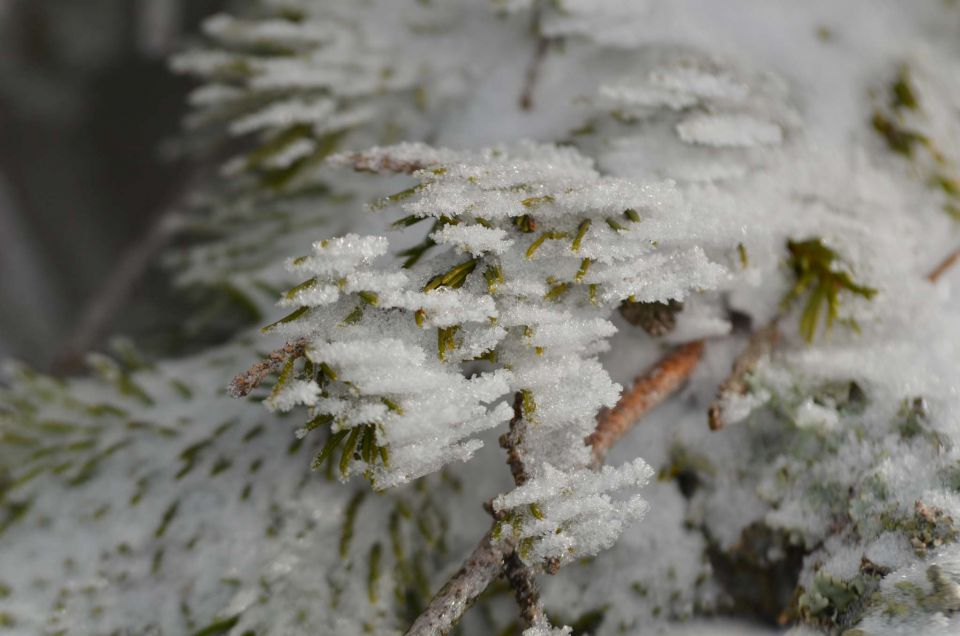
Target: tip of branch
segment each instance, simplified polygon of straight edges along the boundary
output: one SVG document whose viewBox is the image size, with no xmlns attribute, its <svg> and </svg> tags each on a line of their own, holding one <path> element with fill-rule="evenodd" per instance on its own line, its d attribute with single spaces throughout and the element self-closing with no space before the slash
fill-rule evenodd
<svg viewBox="0 0 960 636">
<path fill-rule="evenodd" d="M 302 338 L 288 342 L 281 348 L 271 353 L 263 360 L 252 365 L 249 369 L 236 375 L 227 387 L 228 394 L 232 397 L 237 398 L 247 397 L 268 375 L 277 371 L 289 359 L 302 357 L 306 351 L 307 340 Z"/>
<path fill-rule="evenodd" d="M 598 415 L 596 428 L 585 440 L 585 444 L 592 447 L 594 467 L 600 466 L 606 451 L 629 430 L 640 418 L 675 392 L 680 389 L 699 363 L 705 343 L 701 340 L 696 340 L 674 348 L 643 374 L 636 379 L 632 387 L 624 392 L 616 405 L 610 409 L 603 409 Z"/>
<path fill-rule="evenodd" d="M 227 386 L 228 395 L 233 398 L 241 398 L 246 396 L 254 389 L 247 380 L 247 372 L 236 375 Z"/>
</svg>

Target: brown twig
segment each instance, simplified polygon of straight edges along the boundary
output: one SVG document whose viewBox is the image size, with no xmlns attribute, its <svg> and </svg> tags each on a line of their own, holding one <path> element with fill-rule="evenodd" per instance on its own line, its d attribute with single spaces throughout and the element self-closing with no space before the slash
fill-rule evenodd
<svg viewBox="0 0 960 636">
<path fill-rule="evenodd" d="M 945 257 L 926 277 L 929 282 L 936 283 L 941 276 L 960 260 L 960 247 L 958 247 Z"/>
<path fill-rule="evenodd" d="M 586 438 L 585 443 L 593 447 L 595 461 L 601 463 L 607 450 L 629 430 L 636 420 L 681 387 L 698 363 L 702 353 L 703 341 L 695 341 L 676 348 L 639 378 L 613 409 L 600 414 L 595 432 Z M 492 542 L 492 530 L 486 533 L 465 563 L 434 597 L 406 633 L 406 636 L 444 636 L 454 628 L 463 614 L 489 585 L 508 568 L 515 549 L 511 541 Z M 533 574 L 524 566 L 527 572 L 519 571 L 507 572 L 508 577 L 512 575 L 517 577 L 514 587 L 524 620 L 535 620 L 539 614 L 539 594 L 533 595 L 527 585 Z M 501 444 L 517 445 L 521 434 L 520 402 L 514 401 L 515 409 L 510 431 L 501 437 Z M 518 455 L 515 459 L 508 449 L 508 459 L 515 481 L 527 479 Z M 556 565 L 548 562 L 544 568 L 553 574 L 556 570 Z"/>
<path fill-rule="evenodd" d="M 601 465 L 606 453 L 634 424 L 640 418 L 674 392 L 686 381 L 700 360 L 703 349 L 703 340 L 697 340 L 676 348 L 641 375 L 636 378 L 632 387 L 621 395 L 620 401 L 611 409 L 604 409 L 598 414 L 596 430 L 586 438 L 585 443 L 592 447 L 594 468 Z"/>
<path fill-rule="evenodd" d="M 268 376 L 279 371 L 284 364 L 290 359 L 295 359 L 304 356 L 307 342 L 305 338 L 288 342 L 279 349 L 272 352 L 263 360 L 254 364 L 247 370 L 236 375 L 228 386 L 229 395 L 236 398 L 245 397 L 251 392 Z"/>
<path fill-rule="evenodd" d="M 521 622 L 524 628 L 542 624 L 547 620 L 540 599 L 540 594 L 533 569 L 525 564 L 513 550 L 505 558 L 504 574 L 515 593 L 515 598 L 520 610 Z M 514 414 L 509 426 L 508 432 L 500 436 L 499 445 L 507 451 L 507 461 L 516 486 L 520 487 L 529 481 L 529 477 L 519 450 L 526 427 L 522 410 L 523 399 L 522 394 L 518 392 L 515 397 L 513 406 Z M 559 568 L 557 563 L 553 568 Z"/>
<path fill-rule="evenodd" d="M 523 563 L 516 551 L 512 551 L 506 558 L 504 572 L 506 579 L 513 589 L 515 598 L 520 611 L 521 626 L 525 629 L 535 626 L 543 625 L 548 623 L 541 600 L 539 587 L 536 581 L 534 570 L 530 567 Z"/>
<path fill-rule="evenodd" d="M 508 431 L 500 436 L 499 441 L 500 446 L 507 451 L 507 463 L 510 468 L 515 485 L 519 487 L 525 484 L 529 479 L 519 449 L 522 442 L 522 437 L 525 427 L 522 415 L 522 406 L 523 398 L 520 392 L 515 397 L 513 407 L 514 415 L 510 422 Z"/>
<path fill-rule="evenodd" d="M 747 376 L 756 369 L 758 363 L 773 350 L 779 340 L 780 336 L 777 317 L 766 326 L 753 333 L 744 351 L 735 358 L 730 375 L 719 386 L 715 400 L 711 404 L 708 409 L 708 420 L 710 429 L 715 431 L 723 428 L 726 423 L 724 419 L 724 405 L 728 397 L 743 395 L 747 392 L 748 388 L 746 380 Z"/>
<path fill-rule="evenodd" d="M 542 10 L 539 3 L 534 10 L 531 27 L 531 31 L 536 38 L 536 44 L 533 56 L 526 71 L 524 83 L 519 101 L 520 108 L 529 112 L 533 107 L 533 95 L 543 62 L 549 49 L 551 41 L 541 33 L 541 16 Z"/>
<path fill-rule="evenodd" d="M 492 531 L 488 531 L 461 567 L 449 580 L 433 598 L 406 633 L 409 636 L 444 636 L 452 630 L 466 611 L 487 588 L 503 572 L 505 556 L 513 552 L 513 546 L 506 542 L 497 542 L 492 540 Z"/>
</svg>

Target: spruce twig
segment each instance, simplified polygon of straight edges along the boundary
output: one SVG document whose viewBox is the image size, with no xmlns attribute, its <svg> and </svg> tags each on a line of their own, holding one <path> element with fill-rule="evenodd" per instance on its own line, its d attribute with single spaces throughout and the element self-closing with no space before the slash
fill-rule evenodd
<svg viewBox="0 0 960 636">
<path fill-rule="evenodd" d="M 624 394 L 615 408 L 599 413 L 596 430 L 584 440 L 594 450 L 594 467 L 599 467 L 605 454 L 632 426 L 636 420 L 680 388 L 696 366 L 702 354 L 703 342 L 698 340 L 678 347 L 670 352 L 637 380 L 632 388 Z M 504 573 L 514 549 L 509 541 L 493 542 L 491 529 L 483 537 L 463 565 L 438 592 L 408 630 L 405 636 L 444 636 L 452 631 L 466 611 L 492 582 Z M 518 579 L 516 588 L 522 609 L 528 607 L 527 618 L 536 619 L 535 607 L 523 580 Z M 504 437 L 511 439 L 509 431 Z M 525 474 L 520 467 L 520 475 Z M 522 397 L 519 401 L 522 408 Z"/>
</svg>

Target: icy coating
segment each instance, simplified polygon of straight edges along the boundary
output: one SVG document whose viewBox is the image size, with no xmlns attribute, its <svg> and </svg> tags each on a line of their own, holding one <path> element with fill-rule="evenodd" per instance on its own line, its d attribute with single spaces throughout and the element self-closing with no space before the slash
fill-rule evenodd
<svg viewBox="0 0 960 636">
<path fill-rule="evenodd" d="M 256 0 L 236 14 L 210 17 L 199 45 L 173 60 L 175 70 L 198 77 L 186 137 L 198 148 L 232 138 L 243 150 L 194 195 L 186 229 L 201 235 L 167 256 L 172 276 L 212 298 L 230 292 L 261 313 L 268 336 L 240 331 L 229 343 L 177 360 L 146 361 L 122 342 L 111 356 L 91 356 L 91 377 L 59 381 L 10 362 L 0 393 L 0 634 L 401 634 L 493 523 L 484 501 L 500 516 L 492 534 L 513 542 L 527 565 L 558 560 L 560 573 L 539 578 L 549 625 L 521 626 L 509 588 L 494 585 L 462 621 L 463 634 L 743 634 L 946 635 L 960 632 L 960 266 L 930 274 L 960 242 L 960 7 L 941 0 L 810 0 L 396 1 Z M 645 417 L 593 472 L 583 439 L 632 378 L 674 344 L 705 339 L 705 357 L 681 393 Z M 244 400 L 227 396 L 229 379 L 290 338 L 303 352 Z M 519 413 L 526 423 L 520 449 L 531 479 L 517 488 L 495 439 Z M 767 326 L 780 335 L 738 382 L 726 384 L 734 358 Z M 721 385 L 734 387 L 718 400 L 719 431 L 707 428 L 707 412 Z"/>
</svg>

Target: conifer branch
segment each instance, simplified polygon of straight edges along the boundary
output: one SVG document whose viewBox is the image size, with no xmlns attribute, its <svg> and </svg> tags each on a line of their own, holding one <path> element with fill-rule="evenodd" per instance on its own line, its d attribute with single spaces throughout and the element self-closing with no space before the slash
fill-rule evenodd
<svg viewBox="0 0 960 636">
<path fill-rule="evenodd" d="M 950 268 L 960 260 L 960 247 L 957 247 L 940 262 L 926 277 L 929 282 L 936 283 L 943 274 L 947 272 Z"/>
<path fill-rule="evenodd" d="M 514 545 L 508 540 L 493 542 L 491 530 L 486 533 L 464 564 L 434 597 L 406 633 L 406 636 L 445 636 L 456 626 L 463 614 L 492 582 L 502 574 L 506 574 L 515 591 L 523 620 L 533 623 L 543 615 L 532 570 L 516 558 L 520 567 L 510 562 L 514 557 Z M 614 408 L 600 412 L 596 429 L 584 442 L 593 447 L 594 468 L 599 468 L 607 451 L 630 429 L 637 420 L 676 391 L 692 373 L 702 355 L 703 341 L 699 340 L 675 348 L 645 373 L 639 376 L 630 390 L 625 393 Z M 501 445 L 508 444 L 508 462 L 518 486 L 527 478 L 519 457 L 509 448 L 518 443 L 522 409 L 522 397 L 517 396 L 514 405 L 515 412 L 510 431 L 501 437 Z M 544 568 L 551 573 L 557 572 L 557 564 L 548 562 Z"/>
<path fill-rule="evenodd" d="M 435 596 L 407 632 L 407 636 L 441 636 L 447 634 L 456 626 L 464 612 L 472 606 L 478 596 L 503 573 L 514 590 L 522 619 L 529 627 L 533 620 L 544 615 L 539 598 L 539 592 L 532 570 L 521 561 L 514 551 L 514 545 L 509 539 L 498 542 L 492 540 L 492 530 L 487 532 L 461 568 Z M 515 483 L 519 487 L 528 481 L 528 476 L 519 452 L 522 436 L 523 423 L 522 414 L 523 395 L 519 393 L 515 396 L 513 407 L 514 414 L 507 431 L 499 439 L 500 446 L 507 451 L 507 461 Z M 488 510 L 496 517 L 491 505 Z"/>
<path fill-rule="evenodd" d="M 636 378 L 632 387 L 623 394 L 617 404 L 611 409 L 603 409 L 598 416 L 596 430 L 584 440 L 593 449 L 593 467 L 598 468 L 602 463 L 606 452 L 644 415 L 676 391 L 685 381 L 696 367 L 701 357 L 704 343 L 701 339 L 675 348 L 652 367 Z"/>
<path fill-rule="evenodd" d="M 755 370 L 759 362 L 772 351 L 781 336 L 778 327 L 778 316 L 766 326 L 753 333 L 744 351 L 736 357 L 733 363 L 731 372 L 718 388 L 716 398 L 708 408 L 708 418 L 710 429 L 715 431 L 724 428 L 726 423 L 724 419 L 724 402 L 728 397 L 743 395 L 748 391 L 746 376 Z"/>
<path fill-rule="evenodd" d="M 289 341 L 282 347 L 272 352 L 263 360 L 252 365 L 249 369 L 236 375 L 228 386 L 229 393 L 232 397 L 239 398 L 247 396 L 268 376 L 279 371 L 288 360 L 302 357 L 305 353 L 307 341 L 301 338 L 297 340 Z"/>
</svg>

